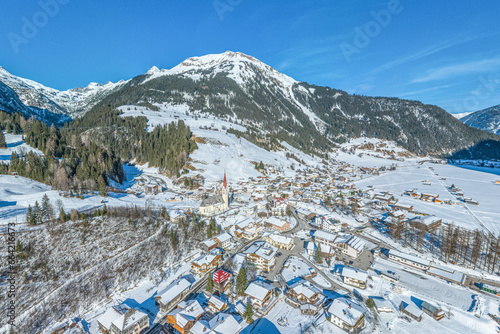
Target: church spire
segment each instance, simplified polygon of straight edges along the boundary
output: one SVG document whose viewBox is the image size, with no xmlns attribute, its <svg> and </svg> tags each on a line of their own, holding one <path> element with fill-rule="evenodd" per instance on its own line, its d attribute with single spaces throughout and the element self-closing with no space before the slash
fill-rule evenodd
<svg viewBox="0 0 500 334">
<path fill-rule="evenodd" d="M 224 175 L 223 188 L 227 188 L 226 173 L 224 170 Z"/>
</svg>

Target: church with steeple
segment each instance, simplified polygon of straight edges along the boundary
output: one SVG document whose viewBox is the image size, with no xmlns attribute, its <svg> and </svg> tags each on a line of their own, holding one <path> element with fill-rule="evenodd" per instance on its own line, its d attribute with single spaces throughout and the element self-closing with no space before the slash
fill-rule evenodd
<svg viewBox="0 0 500 334">
<path fill-rule="evenodd" d="M 216 194 L 203 199 L 200 205 L 199 210 L 200 215 L 212 215 L 227 210 L 229 206 L 229 194 L 226 177 L 226 173 L 224 172 L 223 186 L 221 190 L 216 192 Z"/>
</svg>

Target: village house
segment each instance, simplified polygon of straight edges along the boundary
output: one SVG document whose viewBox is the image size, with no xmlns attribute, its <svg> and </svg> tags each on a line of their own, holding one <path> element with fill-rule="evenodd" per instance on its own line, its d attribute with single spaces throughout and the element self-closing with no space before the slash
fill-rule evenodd
<svg viewBox="0 0 500 334">
<path fill-rule="evenodd" d="M 367 280 L 368 276 L 367 272 L 354 268 L 348 267 L 344 267 L 341 274 L 344 283 L 363 289 L 367 288 L 366 287 Z"/>
<path fill-rule="evenodd" d="M 411 303 L 407 303 L 403 301 L 402 301 L 399 307 L 400 311 L 405 314 L 409 316 L 413 319 L 419 322 L 421 321 L 423 313 L 415 304 Z"/>
<path fill-rule="evenodd" d="M 213 295 L 209 298 L 208 303 L 207 310 L 212 313 L 215 314 L 221 312 L 227 307 L 227 303 L 225 302 L 220 298 L 215 295 Z"/>
<path fill-rule="evenodd" d="M 212 238 L 217 244 L 217 247 L 227 250 L 231 248 L 232 242 L 231 244 L 232 238 L 232 236 L 228 233 L 222 233 Z"/>
<path fill-rule="evenodd" d="M 418 257 L 400 252 L 393 249 L 392 248 L 389 252 L 389 259 L 394 261 L 399 262 L 404 264 L 421 270 L 425 270 L 429 269 L 430 264 L 429 260 L 422 259 Z"/>
<path fill-rule="evenodd" d="M 440 309 L 429 303 L 425 301 L 423 301 L 421 305 L 422 309 L 423 312 L 433 318 L 437 321 L 438 321 L 444 317 L 445 313 Z"/>
<path fill-rule="evenodd" d="M 262 234 L 263 227 L 261 223 L 255 222 L 252 220 L 248 218 L 238 223 L 234 226 L 234 232 L 233 232 L 236 237 L 242 239 L 250 240 L 254 239 L 258 237 Z"/>
<path fill-rule="evenodd" d="M 204 314 L 204 310 L 197 300 L 190 300 L 188 301 L 184 301 L 178 304 L 176 309 L 170 312 L 167 317 L 167 323 L 180 333 L 182 334 L 189 333 L 189 331 L 193 326 L 196 321 Z"/>
<path fill-rule="evenodd" d="M 393 308 L 391 302 L 381 297 L 373 297 L 372 299 L 374 302 L 376 310 L 380 313 L 382 312 L 391 313 L 393 312 Z"/>
<path fill-rule="evenodd" d="M 236 334 L 240 332 L 242 328 L 240 324 L 234 317 L 235 316 L 225 313 L 219 313 L 208 321 L 204 319 L 198 320 L 189 331 L 192 334 Z"/>
<path fill-rule="evenodd" d="M 207 252 L 217 247 L 218 246 L 216 241 L 212 238 L 208 239 L 207 239 L 201 242 L 200 243 L 200 248 Z"/>
<path fill-rule="evenodd" d="M 165 313 L 189 293 L 192 283 L 188 279 L 184 278 L 179 278 L 173 282 L 160 294 L 155 297 L 155 301 L 158 306 L 160 313 Z"/>
<path fill-rule="evenodd" d="M 413 211 L 413 207 L 412 205 L 400 204 L 395 204 L 392 206 L 393 210 L 400 210 L 404 211 L 409 212 Z"/>
<path fill-rule="evenodd" d="M 179 224 L 185 222 L 186 222 L 187 218 L 186 214 L 182 213 L 184 212 L 176 211 L 173 210 L 168 213 L 169 214 L 170 222 L 175 224 Z"/>
<path fill-rule="evenodd" d="M 294 245 L 294 239 L 277 233 L 270 233 L 265 236 L 264 236 L 263 240 L 278 248 L 290 250 L 292 249 Z"/>
<path fill-rule="evenodd" d="M 420 217 L 420 216 L 414 218 L 410 220 L 409 221 L 410 226 L 425 231 L 429 231 L 434 229 L 440 226 L 442 222 L 442 219 L 435 216 L 426 216 Z"/>
<path fill-rule="evenodd" d="M 261 281 L 254 281 L 256 282 L 251 282 L 245 291 L 245 296 L 249 297 L 254 309 L 258 311 L 265 308 L 272 299 L 274 292 L 276 288 L 271 285 Z"/>
<path fill-rule="evenodd" d="M 277 248 L 269 243 L 262 241 L 257 241 L 245 250 L 246 257 L 248 262 L 255 265 L 259 270 L 266 272 L 270 272 L 274 267 L 276 255 Z"/>
<path fill-rule="evenodd" d="M 107 309 L 104 314 L 97 319 L 98 328 L 101 333 L 110 333 L 110 329 L 112 322 L 120 317 L 127 312 L 130 308 L 130 307 L 124 304 L 123 305 L 119 305 L 113 306 Z"/>
<path fill-rule="evenodd" d="M 324 230 L 331 233 L 336 233 L 340 232 L 342 227 L 341 222 L 333 218 L 321 217 L 317 217 L 316 220 L 316 224 L 320 226 Z"/>
<path fill-rule="evenodd" d="M 280 197 L 278 198 L 274 198 L 272 204 L 271 210 L 271 214 L 274 216 L 285 216 L 287 212 L 288 204 L 288 200 L 284 198 Z"/>
<path fill-rule="evenodd" d="M 232 284 L 232 274 L 222 269 L 219 269 L 212 274 L 212 278 L 214 285 L 214 290 L 220 292 L 218 293 L 223 294 Z"/>
<path fill-rule="evenodd" d="M 315 306 L 316 310 L 320 306 L 323 301 L 325 297 L 320 290 L 306 280 L 301 280 L 296 282 L 289 286 L 285 293 L 287 298 L 286 301 L 290 304 L 295 307 L 299 307 L 303 305 L 309 304 Z M 306 313 L 312 309 L 305 309 Z"/>
<path fill-rule="evenodd" d="M 284 219 L 279 219 L 275 217 L 270 217 L 266 220 L 265 225 L 266 227 L 272 229 L 276 231 L 282 232 L 290 229 L 290 223 L 288 220 Z"/>
<path fill-rule="evenodd" d="M 340 251 L 340 252 L 353 258 L 357 258 L 359 256 L 366 246 L 366 242 L 358 237 L 347 234 L 339 235 L 335 238 L 333 243 L 333 247 Z"/>
<path fill-rule="evenodd" d="M 221 261 L 222 255 L 206 254 L 197 258 L 191 262 L 191 273 L 199 275 L 203 275 L 215 269 L 221 265 L 222 259 Z"/>
<path fill-rule="evenodd" d="M 364 326 L 364 313 L 365 311 L 362 307 L 351 300 L 347 299 L 344 297 L 340 297 L 333 300 L 333 301 L 328 309 L 328 312 L 330 316 L 330 321 L 338 327 L 344 330 L 349 333 L 355 330 Z"/>
<path fill-rule="evenodd" d="M 319 244 L 322 244 L 326 246 L 331 246 L 333 247 L 336 237 L 336 235 L 325 231 L 320 230 L 316 230 L 314 233 L 314 241 Z"/>
<path fill-rule="evenodd" d="M 115 334 L 125 334 L 134 333 L 141 334 L 146 332 L 149 328 L 149 318 L 147 314 L 132 308 L 131 308 L 118 318 L 114 320 L 111 324 L 110 329 L 110 333 Z"/>
<path fill-rule="evenodd" d="M 316 214 L 308 210 L 304 209 L 298 209 L 297 212 L 297 214 L 299 218 L 307 221 L 311 221 L 312 219 L 316 217 Z"/>
</svg>

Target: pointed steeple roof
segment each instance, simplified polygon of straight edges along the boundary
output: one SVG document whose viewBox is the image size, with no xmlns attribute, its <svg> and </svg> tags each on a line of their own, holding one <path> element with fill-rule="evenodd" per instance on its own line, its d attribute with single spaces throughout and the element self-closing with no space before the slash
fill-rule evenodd
<svg viewBox="0 0 500 334">
<path fill-rule="evenodd" d="M 226 188 L 227 188 L 226 173 L 224 170 L 224 176 L 223 187 Z"/>
</svg>

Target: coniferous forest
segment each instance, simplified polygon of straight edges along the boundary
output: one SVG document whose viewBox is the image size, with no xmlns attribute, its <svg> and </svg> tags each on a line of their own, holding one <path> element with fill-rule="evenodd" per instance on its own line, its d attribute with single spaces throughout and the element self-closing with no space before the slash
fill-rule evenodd
<svg viewBox="0 0 500 334">
<path fill-rule="evenodd" d="M 33 117 L 26 119 L 23 115 L 0 112 L 0 127 L 8 133 L 22 134 L 26 143 L 42 151 L 44 155 L 38 155 L 33 152 L 12 153 L 10 165 L 0 164 L 0 174 L 14 173 L 51 185 L 55 190 L 72 191 L 77 194 L 88 191 L 98 191 L 105 195 L 111 180 L 121 183 L 126 178 L 121 164 L 133 159 L 141 163 L 149 162 L 153 166 L 159 167 L 161 171 L 171 175 L 177 175 L 187 160 L 189 154 L 196 149 L 196 143 L 191 139 L 191 131 L 183 122 L 175 123 L 156 128 L 151 132 L 147 132 L 147 121 L 146 117 L 126 118 L 119 117 L 119 111 L 108 109 L 94 112 L 87 116 L 76 120 L 60 128 L 53 125 L 49 126 Z"/>
</svg>

